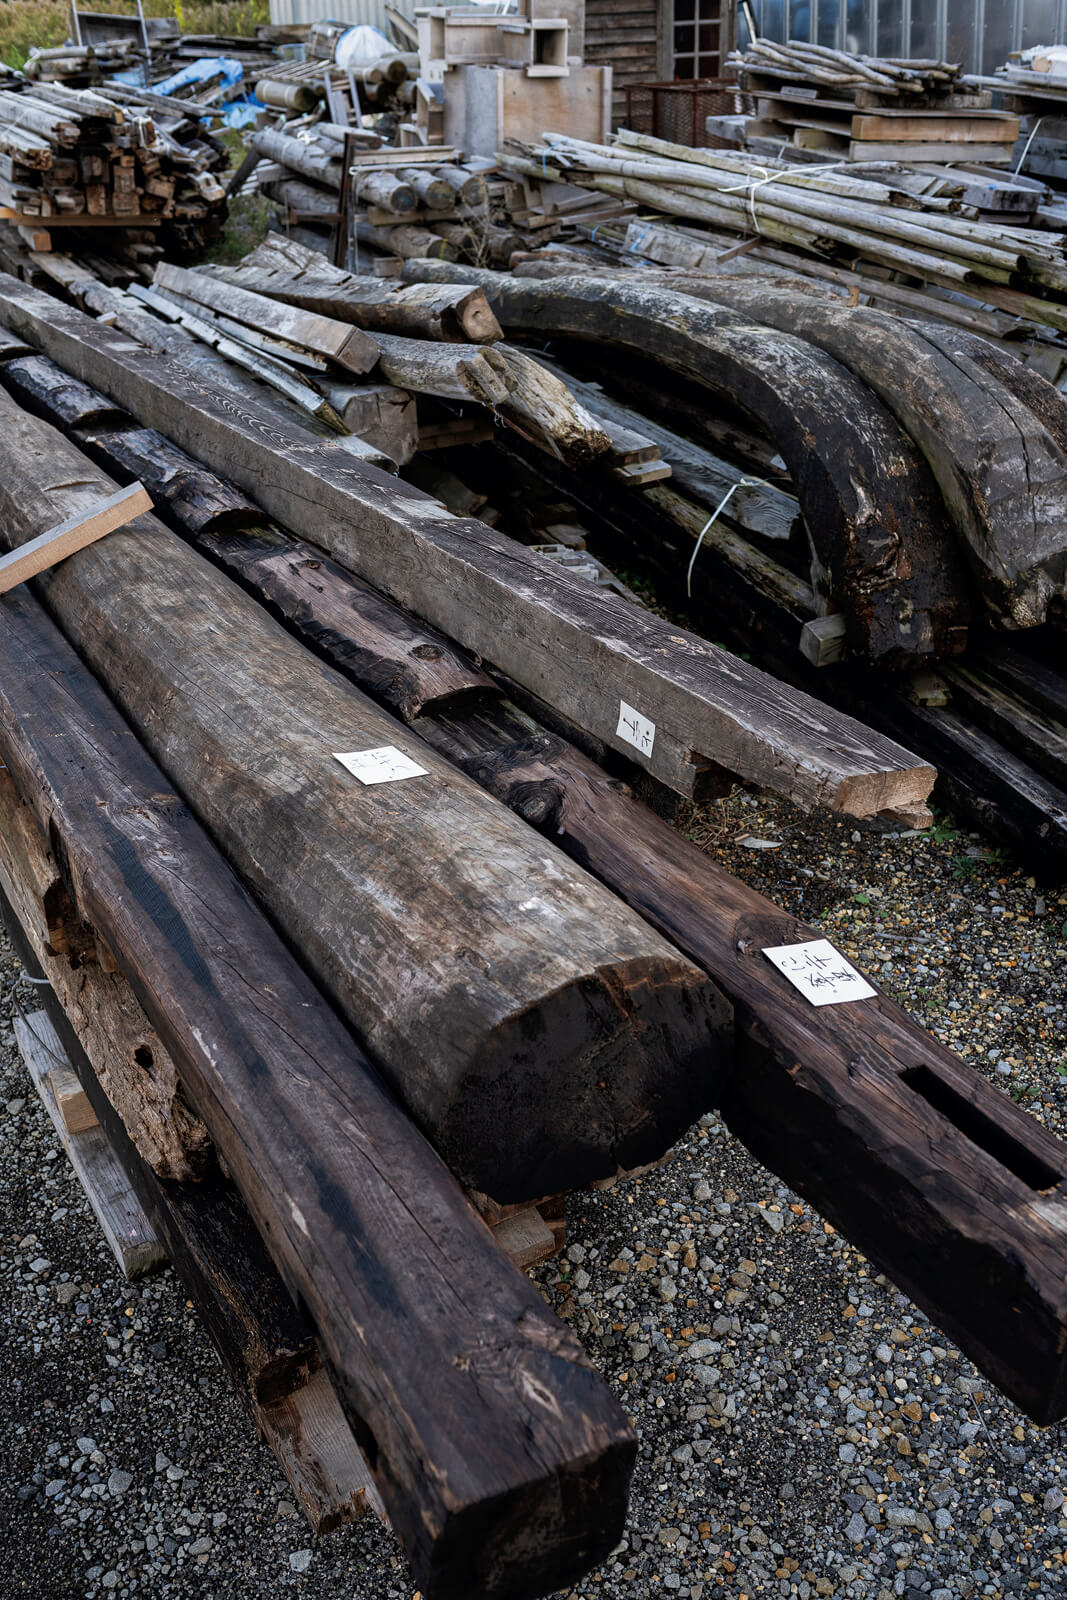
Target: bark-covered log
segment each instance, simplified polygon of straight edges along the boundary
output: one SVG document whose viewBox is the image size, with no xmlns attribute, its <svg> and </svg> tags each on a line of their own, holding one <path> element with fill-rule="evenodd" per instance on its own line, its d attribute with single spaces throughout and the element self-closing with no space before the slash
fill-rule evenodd
<svg viewBox="0 0 1067 1600">
<path fill-rule="evenodd" d="M 611 1549 L 621 1533 L 634 1440 L 624 1417 L 572 1335 L 552 1318 L 533 1286 L 504 1259 L 438 1159 L 407 1121 L 354 1042 L 66 642 L 28 594 L 5 597 L 0 642 L 0 749 L 18 787 L 62 855 L 77 901 L 115 949 L 144 1009 L 166 1043 L 292 1294 L 303 1298 L 337 1378 L 341 1399 L 427 1600 L 513 1600 L 569 1584 Z"/>
<path fill-rule="evenodd" d="M 727 1012 L 713 986 L 594 883 L 550 856 L 507 814 L 408 736 L 397 742 L 398 726 L 314 658 L 154 519 L 142 519 L 41 579 L 48 602 L 247 882 L 270 909 L 377 1058 L 399 1095 L 463 1182 L 503 1201 L 530 1200 L 632 1167 L 662 1154 L 711 1097 L 728 1061 Z M 115 486 L 78 451 L 2 397 L 0 513 L 4 538 L 18 543 Z M 361 787 L 333 753 L 399 747 L 424 770 L 424 776 Z"/>
<path fill-rule="evenodd" d="M 817 557 L 818 577 L 828 604 L 848 617 L 851 642 L 858 653 L 899 665 L 933 654 L 953 654 L 964 646 L 970 607 L 962 568 L 949 541 L 942 502 L 929 468 L 883 404 L 839 363 L 802 340 L 693 299 L 628 283 L 573 277 L 545 282 L 439 263 L 408 263 L 403 272 L 407 281 L 463 281 L 481 284 L 506 330 L 559 334 L 621 346 L 681 373 L 753 415 L 764 425 L 790 469 Z"/>
<path fill-rule="evenodd" d="M 928 324 L 910 323 L 889 313 L 827 301 L 769 283 L 688 275 L 679 282 L 681 291 L 726 306 L 811 342 L 838 360 L 875 392 L 925 455 L 968 554 L 975 579 L 994 616 L 1006 627 L 1027 628 L 1043 622 L 1050 598 L 1067 594 L 1067 402 L 1058 391 L 980 338 Z M 937 578 L 931 563 L 945 560 L 944 540 L 917 545 L 912 558 L 922 561 L 913 581 L 927 586 Z M 957 563 L 949 556 L 948 578 Z"/>
<path fill-rule="evenodd" d="M 370 581 L 378 580 L 399 602 L 533 690 L 567 716 L 686 796 L 698 794 L 709 765 L 737 773 L 806 805 L 819 804 L 860 816 L 921 805 L 935 775 L 899 747 L 808 697 L 788 690 L 710 643 L 594 587 L 474 520 L 454 518 L 417 491 L 346 457 L 337 444 L 321 445 L 251 403 L 237 408 L 194 374 L 131 348 L 130 341 L 15 279 L 3 279 L 4 322 L 48 354 L 255 496 L 268 512 L 296 532 L 311 538 Z M 656 726 L 651 748 L 643 753 L 618 732 L 621 703 L 636 709 Z"/>
</svg>

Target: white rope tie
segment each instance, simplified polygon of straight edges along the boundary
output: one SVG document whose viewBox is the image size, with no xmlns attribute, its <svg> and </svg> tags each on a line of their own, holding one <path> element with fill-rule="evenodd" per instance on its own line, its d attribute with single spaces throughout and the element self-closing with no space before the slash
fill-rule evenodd
<svg viewBox="0 0 1067 1600">
<path fill-rule="evenodd" d="M 688 567 L 686 580 L 687 596 L 691 596 L 691 579 L 697 556 L 707 533 L 716 521 L 736 492 L 743 488 L 759 486 L 771 487 L 766 480 L 756 477 L 743 477 L 731 486 L 701 530 L 697 538 Z"/>
</svg>

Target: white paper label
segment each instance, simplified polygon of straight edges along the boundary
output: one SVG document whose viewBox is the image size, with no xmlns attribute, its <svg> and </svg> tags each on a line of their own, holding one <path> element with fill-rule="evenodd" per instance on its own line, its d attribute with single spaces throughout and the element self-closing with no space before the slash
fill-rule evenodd
<svg viewBox="0 0 1067 1600">
<path fill-rule="evenodd" d="M 621 700 L 616 735 L 646 756 L 651 756 L 656 732 L 655 724 Z"/>
<path fill-rule="evenodd" d="M 365 786 L 425 775 L 427 771 L 400 750 L 391 746 L 387 746 L 358 752 L 334 753 L 336 759 Z"/>
<path fill-rule="evenodd" d="M 762 952 L 813 1005 L 820 1006 L 875 997 L 876 992 L 855 968 L 826 940 L 814 940 L 794 945 L 768 948 Z"/>
</svg>

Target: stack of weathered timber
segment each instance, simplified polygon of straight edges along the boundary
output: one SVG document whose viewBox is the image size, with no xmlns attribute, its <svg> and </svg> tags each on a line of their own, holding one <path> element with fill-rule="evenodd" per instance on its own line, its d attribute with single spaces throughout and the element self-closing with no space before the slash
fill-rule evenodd
<svg viewBox="0 0 1067 1600">
<path fill-rule="evenodd" d="M 727 254 L 734 241 L 717 247 L 714 235 L 743 236 L 749 251 L 794 250 L 798 272 L 814 256 L 842 264 L 866 278 L 897 274 L 1059 332 L 1067 329 L 1067 215 L 1034 202 L 1032 188 L 1019 193 L 993 190 L 980 173 L 930 182 L 929 173 L 891 166 L 861 175 L 839 169 L 826 170 L 730 151 L 695 150 L 622 129 L 611 146 L 593 146 L 555 134 L 547 134 L 543 145 L 500 157 L 504 170 L 550 176 L 646 205 L 663 216 L 689 219 L 709 229 L 711 257 Z M 658 238 L 656 259 L 666 264 L 693 265 L 694 244 L 684 243 L 673 261 L 666 253 L 665 231 L 654 217 L 649 225 L 638 218 L 627 237 L 626 251 L 641 254 Z M 611 225 L 596 234 L 599 244 Z"/>
<path fill-rule="evenodd" d="M 24 800 L 61 856 L 78 908 L 128 976 L 285 1280 L 314 1316 L 321 1352 L 426 1597 L 534 1596 L 572 1580 L 608 1550 L 619 1531 L 633 1442 L 614 1404 L 527 1284 L 502 1264 L 440 1163 L 378 1086 L 366 1049 L 458 1173 L 502 1198 L 531 1197 L 647 1155 L 694 1106 L 718 1095 L 732 1128 L 841 1226 L 1041 1421 L 1063 1414 L 1066 1309 L 1059 1250 L 1063 1147 L 881 996 L 815 1010 L 762 955 L 766 948 L 810 938 L 809 931 L 716 868 L 567 741 L 509 702 L 499 682 L 427 624 L 435 620 L 607 746 L 692 794 L 700 739 L 714 731 L 716 758 L 799 799 L 862 810 L 914 791 L 917 773 L 883 742 L 677 629 L 540 562 L 517 546 L 250 410 L 243 416 L 180 368 L 130 352 L 128 339 L 13 281 L 5 302 L 0 442 L 1 523 L 16 544 L 130 476 L 147 475 L 159 511 L 183 541 L 150 517 L 71 559 L 40 583 L 41 598 L 115 698 L 126 723 L 32 600 L 7 599 L 0 641 L 0 751 Z M 421 773 L 356 789 L 330 754 L 338 740 L 387 741 Z M 202 824 L 288 935 L 284 946 L 229 874 Z M 732 1002 L 743 1068 L 731 1077 L 727 1006 L 699 971 L 716 973 Z M 348 1035 L 289 952 L 297 949 L 355 1031 Z M 23 337 L 104 387 L 96 393 L 20 343 Z M 225 483 L 181 452 L 182 443 L 245 484 Z"/>
<path fill-rule="evenodd" d="M 1012 157 L 1020 170 L 1061 183 L 1067 176 L 1064 142 L 1067 137 L 1067 81 L 1062 60 L 1053 58 L 1043 70 L 1035 70 L 1032 62 L 1026 64 L 1010 60 L 993 75 L 969 80 L 976 86 L 1000 94 L 1005 109 L 1020 118 L 1019 140 Z"/>
<path fill-rule="evenodd" d="M 508 334 L 550 337 L 556 353 L 581 372 L 581 344 L 596 345 L 595 372 L 607 396 L 564 374 L 582 404 L 606 421 L 651 435 L 672 470 L 672 482 L 648 487 L 637 501 L 545 460 L 536 469 L 572 507 L 606 557 L 654 578 L 661 595 L 700 616 L 769 669 L 901 738 L 938 766 L 944 797 L 1049 873 L 1067 865 L 1067 682 L 1056 675 L 1067 589 L 1067 401 L 1005 350 L 971 335 L 888 317 L 783 279 L 688 273 L 613 272 L 602 280 L 557 262 L 545 278 L 496 275 L 435 263 L 411 264 L 405 276 L 479 282 Z M 738 401 L 761 430 L 750 437 L 736 418 Z M 1010 649 L 989 625 L 1012 630 Z M 671 371 L 669 390 L 656 367 Z"/>
<path fill-rule="evenodd" d="M 18 92 L 0 90 L 0 217 L 20 228 L 35 250 L 50 250 L 52 230 L 59 227 L 140 229 L 164 227 L 169 245 L 187 248 L 201 243 L 225 218 L 225 195 L 216 174 L 229 164 L 226 149 L 209 135 L 181 102 L 116 85 L 102 90 L 75 90 L 53 84 L 20 84 Z"/>
<path fill-rule="evenodd" d="M 251 135 L 250 149 L 270 166 L 259 170 L 256 186 L 286 210 L 290 222 L 342 231 L 365 256 L 464 258 L 480 263 L 504 264 L 526 241 L 508 224 L 502 183 L 493 181 L 495 169 L 491 161 L 466 161 L 460 152 L 444 147 L 421 148 L 369 147 L 381 141 L 368 131 L 332 122 L 310 122 L 298 138 L 286 131 L 265 128 Z"/>
<path fill-rule="evenodd" d="M 759 37 L 742 53 L 734 52 L 728 60 L 738 71 L 741 88 L 757 96 L 757 115 L 738 120 L 744 140 L 790 140 L 800 149 L 823 152 L 827 158 L 857 162 L 890 159 L 953 163 L 961 159 L 1007 165 L 1019 130 L 1018 116 L 992 109 L 992 92 L 960 83 L 961 66 L 938 61 L 887 60 L 792 41 L 784 46 Z"/>
</svg>

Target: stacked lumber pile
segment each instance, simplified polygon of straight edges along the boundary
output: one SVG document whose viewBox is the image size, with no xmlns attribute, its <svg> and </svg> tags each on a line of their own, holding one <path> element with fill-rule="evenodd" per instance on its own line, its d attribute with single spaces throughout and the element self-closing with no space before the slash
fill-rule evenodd
<svg viewBox="0 0 1067 1600">
<path fill-rule="evenodd" d="M 733 52 L 728 61 L 738 71 L 740 87 L 758 97 L 756 117 L 740 119 L 744 139 L 791 140 L 797 148 L 852 162 L 892 159 L 953 163 L 961 159 L 1007 165 L 1020 128 L 1016 115 L 992 109 L 992 92 L 961 83 L 961 66 L 938 61 L 906 61 L 864 56 L 793 41 L 783 46 L 759 37 L 743 53 Z"/>
<path fill-rule="evenodd" d="M 860 809 L 916 792 L 905 754 L 666 623 L 562 571 L 250 408 L 241 412 L 172 363 L 131 353 L 128 338 L 11 280 L 0 338 L 0 524 L 16 545 L 130 477 L 147 478 L 158 512 L 63 563 L 27 594 L 0 602 L 0 751 L 24 807 L 22 834 L 61 851 L 74 905 L 51 905 L 74 949 L 88 920 L 142 1007 L 238 1193 L 186 1176 L 170 1226 L 177 1265 L 231 1346 L 230 1369 L 266 1408 L 264 1353 L 284 1334 L 309 1368 L 323 1362 L 426 1599 L 535 1596 L 575 1581 L 618 1539 L 635 1441 L 606 1389 L 463 1201 L 453 1177 L 400 1109 L 404 1105 L 460 1176 L 507 1206 L 652 1156 L 698 1107 L 718 1099 L 733 1129 L 845 1230 L 1041 1421 L 1063 1414 L 1066 1316 L 1058 1218 L 1045 1193 L 1066 1170 L 1064 1148 L 882 996 L 816 1010 L 762 954 L 813 933 L 719 870 L 578 749 L 560 720 L 692 792 L 696 750 L 685 729 L 714 730 L 716 758 L 801 799 Z M 417 775 L 358 788 L 331 752 L 342 738 L 417 764 Z M 249 1233 L 263 1311 L 211 1273 Z M 520 710 L 495 670 L 550 705 Z M 289 1311 L 279 1276 L 314 1320 L 316 1337 Z M 224 1203 L 213 1257 L 199 1242 Z M 19 917 L 38 927 L 41 915 L 24 893 Z M 730 1072 L 734 1029 L 744 1070 Z M 0 850 L 0 884 L 17 877 Z"/>
<path fill-rule="evenodd" d="M 0 217 L 21 229 L 35 250 L 49 251 L 53 228 L 158 228 L 163 225 L 171 247 L 200 248 L 225 217 L 225 193 L 217 175 L 229 165 L 226 149 L 210 136 L 180 102 L 115 85 L 107 91 L 70 89 L 53 84 L 21 85 L 19 92 L 0 90 Z"/>
<path fill-rule="evenodd" d="M 1067 160 L 1064 155 L 1064 143 L 1067 138 L 1067 76 L 1061 51 L 1054 49 L 1044 56 L 1038 51 L 1026 52 L 1022 60 L 1010 60 L 993 75 L 976 77 L 970 81 L 974 86 L 998 94 L 1005 109 L 1018 117 L 1020 122 L 1019 138 L 1013 154 L 1013 164 L 1017 170 L 1062 184 L 1067 175 Z"/>
<path fill-rule="evenodd" d="M 479 282 L 508 334 L 550 338 L 574 394 L 600 420 L 653 438 L 673 477 L 630 497 L 507 442 L 507 455 L 524 454 L 535 478 L 544 480 L 604 556 L 655 581 L 658 593 L 769 670 L 911 745 L 937 766 L 943 799 L 1048 875 L 1067 869 L 1067 683 L 1061 667 L 1067 596 L 1067 401 L 1003 349 L 967 333 L 889 317 L 790 278 L 673 271 L 575 270 L 565 262 L 544 261 L 535 277 L 495 275 L 437 263 L 407 264 L 407 278 Z M 574 378 L 591 367 L 602 390 Z"/>
<path fill-rule="evenodd" d="M 929 175 L 889 170 L 861 176 L 844 169 L 826 170 L 760 158 L 746 152 L 695 150 L 622 129 L 611 146 L 589 145 L 560 134 L 546 134 L 544 144 L 501 156 L 503 169 L 520 174 L 542 173 L 623 199 L 632 199 L 664 216 L 698 221 L 717 233 L 746 237 L 751 251 L 782 246 L 797 251 L 797 271 L 814 255 L 865 273 L 895 273 L 972 299 L 1044 327 L 1067 330 L 1067 217 L 1033 204 L 1033 189 L 1025 190 L 1022 211 L 1009 191 L 991 192 L 988 182 L 967 174 L 930 182 Z M 645 251 L 644 221 L 636 221 L 627 239 L 627 251 Z"/>
<path fill-rule="evenodd" d="M 264 162 L 256 176 L 257 187 L 286 211 L 290 223 L 329 229 L 351 239 L 357 254 L 411 258 L 430 256 L 503 265 L 527 240 L 510 223 L 504 201 L 504 183 L 495 180 L 495 166 L 490 160 L 466 161 L 460 152 L 447 147 L 418 148 L 372 147 L 381 141 L 368 131 L 330 122 L 310 122 L 298 138 L 288 131 L 262 129 L 251 135 L 250 148 Z"/>
</svg>

